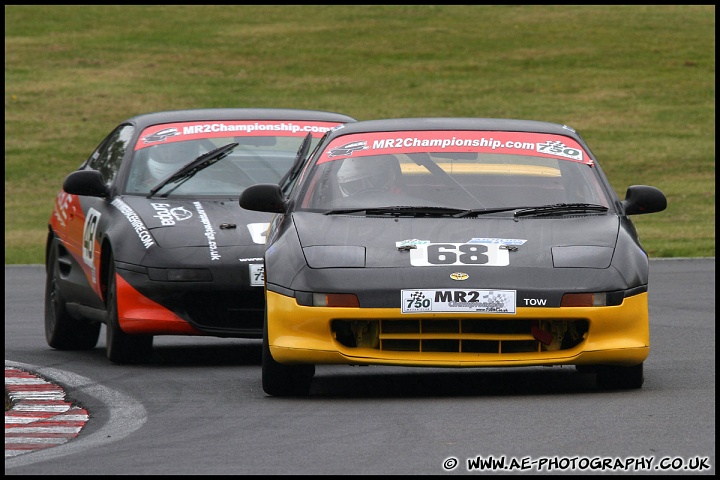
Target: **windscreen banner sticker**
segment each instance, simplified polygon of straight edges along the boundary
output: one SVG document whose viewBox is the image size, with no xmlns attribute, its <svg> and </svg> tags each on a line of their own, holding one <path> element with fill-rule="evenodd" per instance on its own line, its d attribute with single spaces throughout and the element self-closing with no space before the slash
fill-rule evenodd
<svg viewBox="0 0 720 480">
<path fill-rule="evenodd" d="M 297 137 L 304 137 L 310 132 L 314 138 L 320 138 L 328 131 L 342 124 L 338 122 L 304 121 L 198 121 L 155 125 L 144 129 L 134 149 L 138 150 L 154 144 L 171 142 L 220 137 L 265 136 Z"/>
<path fill-rule="evenodd" d="M 516 291 L 510 290 L 477 290 L 446 289 L 442 290 L 401 290 L 402 313 L 477 313 L 516 314 Z"/>
<path fill-rule="evenodd" d="M 492 153 L 522 155 L 564 159 L 589 164 L 593 162 L 579 144 L 572 138 L 554 134 L 525 132 L 487 131 L 466 131 L 422 131 L 376 132 L 346 135 L 334 139 L 323 152 L 317 163 L 321 163 L 342 158 L 386 154 L 405 154 L 433 152 Z"/>
<path fill-rule="evenodd" d="M 264 264 L 249 264 L 250 280 L 250 286 L 264 286 Z"/>
<path fill-rule="evenodd" d="M 415 249 L 409 249 L 411 266 L 449 266 L 453 265 L 462 266 L 470 265 L 481 266 L 509 266 L 509 254 L 507 249 L 502 249 L 500 243 L 429 243 L 427 244 L 417 244 Z"/>
</svg>

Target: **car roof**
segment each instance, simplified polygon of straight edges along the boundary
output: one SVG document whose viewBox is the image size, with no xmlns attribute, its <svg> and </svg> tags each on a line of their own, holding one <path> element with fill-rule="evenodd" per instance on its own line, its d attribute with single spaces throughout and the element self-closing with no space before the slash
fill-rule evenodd
<svg viewBox="0 0 720 480">
<path fill-rule="evenodd" d="M 557 134 L 578 138 L 577 132 L 570 127 L 555 123 L 531 120 L 495 118 L 425 117 L 423 118 L 398 118 L 360 121 L 350 124 L 336 131 L 334 135 L 343 135 L 351 133 L 417 130 L 469 130 L 531 132 Z"/>
<path fill-rule="evenodd" d="M 129 118 L 121 123 L 131 123 L 140 128 L 163 123 L 171 123 L 189 121 L 245 120 L 281 120 L 294 121 L 303 120 L 337 122 L 342 123 L 357 122 L 354 118 L 344 114 L 333 112 L 315 110 L 263 108 L 208 108 L 206 109 L 196 109 L 154 112 L 139 115 Z"/>
</svg>

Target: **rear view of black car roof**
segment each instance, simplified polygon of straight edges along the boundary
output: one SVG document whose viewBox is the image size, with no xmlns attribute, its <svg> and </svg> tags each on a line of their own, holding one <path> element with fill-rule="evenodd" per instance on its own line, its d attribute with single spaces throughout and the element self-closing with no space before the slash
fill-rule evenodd
<svg viewBox="0 0 720 480">
<path fill-rule="evenodd" d="M 503 131 L 532 132 L 558 134 L 575 137 L 577 134 L 574 129 L 564 125 L 549 122 L 529 120 L 494 118 L 481 118 L 426 117 L 422 118 L 398 118 L 371 120 L 355 122 L 343 129 L 342 134 L 365 132 L 417 130 L 480 130 Z"/>
<path fill-rule="evenodd" d="M 162 123 L 168 123 L 190 121 L 237 120 L 282 120 L 292 121 L 303 120 L 348 123 L 357 122 L 354 118 L 344 114 L 333 112 L 313 110 L 262 108 L 211 108 L 207 109 L 195 109 L 157 112 L 138 115 L 127 119 L 124 123 L 132 123 L 141 127 Z"/>
</svg>

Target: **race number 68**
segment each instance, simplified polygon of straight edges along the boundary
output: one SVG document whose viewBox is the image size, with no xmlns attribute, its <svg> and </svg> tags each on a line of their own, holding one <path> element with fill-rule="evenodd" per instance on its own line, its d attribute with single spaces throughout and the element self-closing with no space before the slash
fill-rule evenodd
<svg viewBox="0 0 720 480">
<path fill-rule="evenodd" d="M 508 250 L 501 250 L 499 244 L 467 243 L 431 243 L 418 245 L 416 249 L 410 250 L 411 255 L 411 266 L 437 266 L 460 265 L 495 266 L 505 266 L 509 264 Z"/>
</svg>

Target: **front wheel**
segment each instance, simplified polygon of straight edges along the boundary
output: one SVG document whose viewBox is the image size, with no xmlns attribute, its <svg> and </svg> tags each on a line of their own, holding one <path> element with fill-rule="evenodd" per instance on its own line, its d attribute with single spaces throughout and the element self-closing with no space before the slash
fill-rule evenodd
<svg viewBox="0 0 720 480">
<path fill-rule="evenodd" d="M 286 365 L 276 362 L 273 358 L 269 348 L 268 333 L 268 321 L 266 312 L 265 317 L 262 347 L 262 383 L 263 389 L 267 394 L 275 396 L 308 396 L 315 370 L 315 365 Z"/>
<path fill-rule="evenodd" d="M 46 341 L 50 347 L 60 350 L 86 350 L 93 349 L 97 343 L 101 326 L 100 322 L 94 322 L 75 319 L 67 312 L 66 305 L 61 289 L 60 269 L 58 264 L 60 260 L 57 241 L 53 241 L 50 247 L 46 274 L 44 316 L 45 331 Z"/>
<path fill-rule="evenodd" d="M 117 296 L 116 275 L 114 263 L 114 257 L 111 256 L 109 261 L 107 281 L 106 304 L 106 356 L 112 363 L 121 364 L 138 363 L 146 360 L 150 357 L 152 350 L 153 336 L 149 335 L 130 335 L 122 331 L 120 327 L 118 317 Z"/>
<path fill-rule="evenodd" d="M 598 387 L 607 390 L 636 389 L 641 388 L 644 382 L 643 363 L 629 367 L 604 365 L 596 367 L 596 379 Z"/>
</svg>

